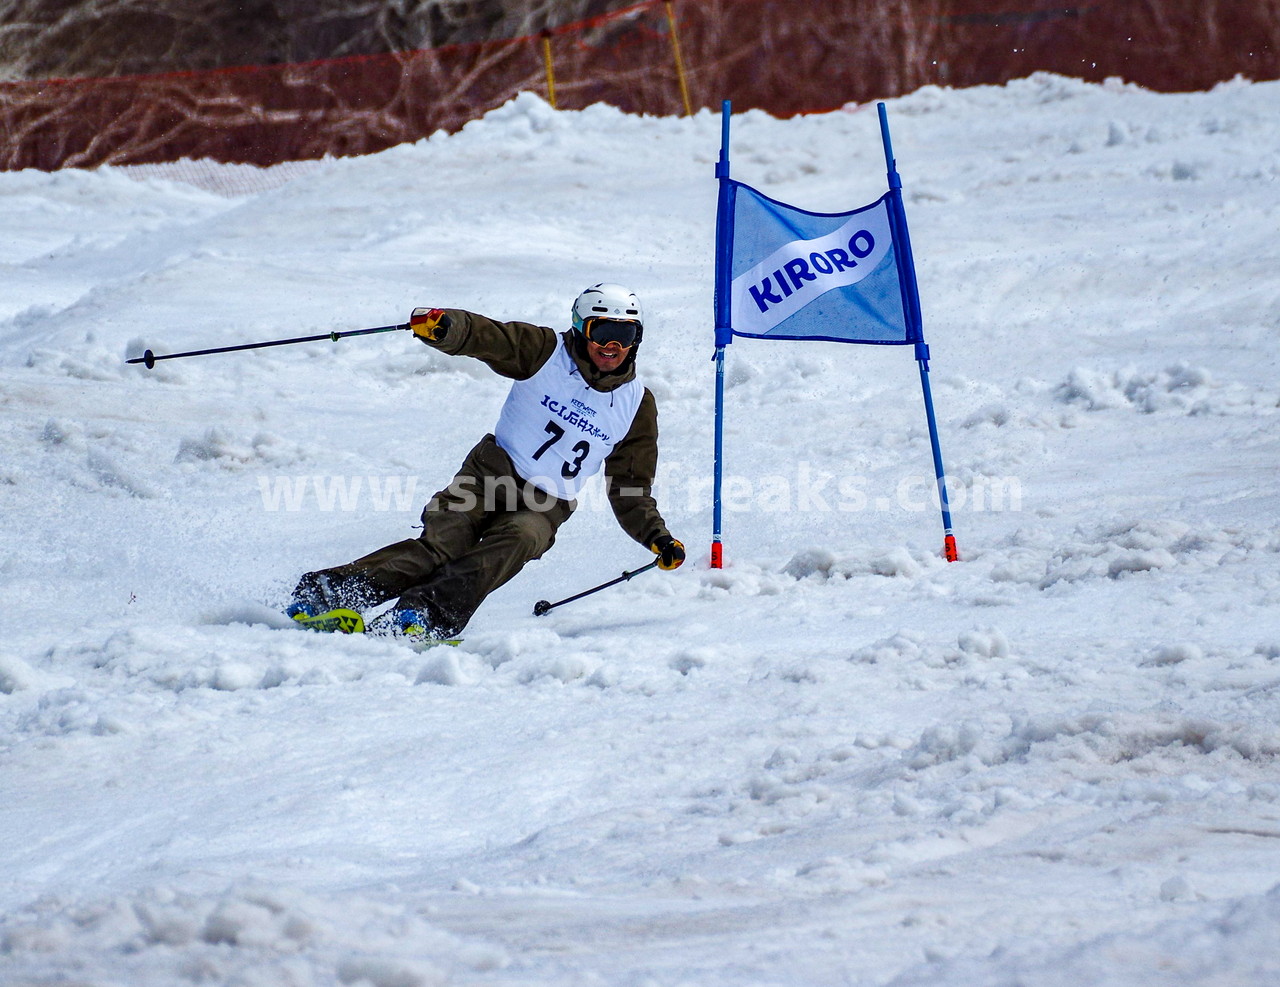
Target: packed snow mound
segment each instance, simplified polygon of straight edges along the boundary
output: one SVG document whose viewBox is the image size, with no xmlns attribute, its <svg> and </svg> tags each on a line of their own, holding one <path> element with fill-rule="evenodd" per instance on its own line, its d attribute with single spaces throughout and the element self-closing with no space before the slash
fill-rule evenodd
<svg viewBox="0 0 1280 987">
<path fill-rule="evenodd" d="M 310 980 L 311 969 L 328 967 L 337 983 L 378 987 L 436 987 L 453 981 L 460 975 L 498 971 L 510 962 L 501 947 L 462 939 L 437 928 L 409 910 L 349 897 L 337 903 L 292 889 L 245 884 L 215 894 L 195 895 L 160 886 L 117 898 L 71 903 L 49 917 L 21 917 L 9 923 L 0 942 L 0 951 L 11 958 L 59 956 L 66 962 L 93 965 L 114 979 L 170 977 L 170 982 L 195 981 L 281 985 Z"/>
<path fill-rule="evenodd" d="M 1030 948 L 989 960 L 958 959 L 935 954 L 931 961 L 888 982 L 891 987 L 925 987 L 939 983 L 962 983 L 976 987 L 997 987 L 1014 981 L 1026 987 L 1048 987 L 1064 983 L 1087 983 L 1103 987 L 1127 987 L 1137 982 L 1185 986 L 1212 983 L 1258 984 L 1273 980 L 1280 971 L 1272 944 L 1280 926 L 1280 885 L 1263 895 L 1246 896 L 1224 906 L 1220 903 L 1207 904 L 1184 876 L 1174 876 L 1161 884 L 1161 897 L 1170 902 L 1179 902 L 1187 917 L 1165 922 L 1141 934 L 1107 934 L 1071 947 Z"/>
</svg>

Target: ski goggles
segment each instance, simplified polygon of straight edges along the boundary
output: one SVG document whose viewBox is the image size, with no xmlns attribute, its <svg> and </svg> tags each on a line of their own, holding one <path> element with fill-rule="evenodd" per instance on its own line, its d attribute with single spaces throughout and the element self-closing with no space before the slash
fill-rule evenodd
<svg viewBox="0 0 1280 987">
<path fill-rule="evenodd" d="M 587 340 L 600 346 L 604 346 L 610 343 L 617 343 L 625 349 L 635 345 L 641 327 L 639 322 L 632 320 L 625 320 L 603 317 L 593 317 L 583 321 L 583 334 Z"/>
</svg>

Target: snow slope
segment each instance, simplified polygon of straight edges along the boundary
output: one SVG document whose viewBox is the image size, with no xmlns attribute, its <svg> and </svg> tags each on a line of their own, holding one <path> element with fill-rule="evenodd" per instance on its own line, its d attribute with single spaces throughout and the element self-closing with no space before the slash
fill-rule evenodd
<svg viewBox="0 0 1280 987">
<path fill-rule="evenodd" d="M 277 174 L 220 168 L 0 174 L 0 526 L 0 984 L 534 985 L 1258 985 L 1280 979 L 1280 503 L 1277 370 L 1280 84 L 1229 83 L 1210 93 L 1168 95 L 1039 75 L 998 88 L 921 91 L 888 104 L 921 281 L 944 453 L 955 480 L 960 564 L 944 563 L 915 364 L 901 348 L 738 341 L 729 352 L 727 569 L 707 570 L 711 436 L 711 263 L 719 118 L 632 119 L 605 107 L 558 113 L 527 94 L 455 135 Z M 661 505 L 692 560 L 535 619 L 529 611 L 646 562 L 593 492 L 552 551 L 484 604 L 460 649 L 419 654 L 390 642 L 297 633 L 273 614 L 299 573 L 411 535 L 421 506 L 496 418 L 506 384 L 474 362 L 444 358 L 397 334 L 134 367 L 124 357 L 395 323 L 421 303 L 564 326 L 575 292 L 600 279 L 634 286 L 649 310 L 642 364 L 662 417 Z M 840 210 L 880 196 L 885 172 L 873 108 L 781 121 L 753 112 L 734 118 L 734 176 L 808 209 Z"/>
</svg>

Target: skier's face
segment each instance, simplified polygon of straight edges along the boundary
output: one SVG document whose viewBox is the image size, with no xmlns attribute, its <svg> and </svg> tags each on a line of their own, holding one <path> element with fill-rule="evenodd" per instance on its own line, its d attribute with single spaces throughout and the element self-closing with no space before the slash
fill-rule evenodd
<svg viewBox="0 0 1280 987">
<path fill-rule="evenodd" d="M 615 341 L 602 346 L 588 340 L 586 345 L 589 357 L 594 365 L 602 372 L 611 372 L 617 370 L 625 360 L 632 347 L 624 347 Z"/>
</svg>

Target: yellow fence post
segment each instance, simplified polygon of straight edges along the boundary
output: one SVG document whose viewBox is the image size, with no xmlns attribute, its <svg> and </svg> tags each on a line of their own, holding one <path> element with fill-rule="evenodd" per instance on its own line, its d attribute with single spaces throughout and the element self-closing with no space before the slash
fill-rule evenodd
<svg viewBox="0 0 1280 987">
<path fill-rule="evenodd" d="M 674 13 L 672 0 L 664 0 L 682 99 L 686 116 L 693 116 L 689 94 L 685 69 L 679 41 L 677 24 Z"/>
<path fill-rule="evenodd" d="M 541 33 L 549 102 L 553 109 L 557 108 L 554 71 L 551 44 L 552 32 L 548 29 L 544 29 Z"/>
</svg>

